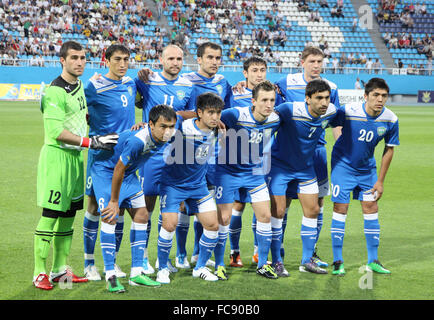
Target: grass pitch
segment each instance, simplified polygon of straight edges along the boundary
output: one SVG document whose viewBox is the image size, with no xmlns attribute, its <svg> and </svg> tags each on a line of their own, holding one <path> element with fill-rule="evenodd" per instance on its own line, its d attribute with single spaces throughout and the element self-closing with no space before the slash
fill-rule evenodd
<svg viewBox="0 0 434 320">
<path fill-rule="evenodd" d="M 379 204 L 379 212 L 381 228 L 380 261 L 393 272 L 390 276 L 375 275 L 371 278 L 365 273 L 360 273 L 359 268 L 366 263 L 366 248 L 363 230 L 363 220 L 359 203 L 352 202 L 347 220 L 344 247 L 344 255 L 347 274 L 343 277 L 299 273 L 298 268 L 301 257 L 300 223 L 302 214 L 298 201 L 293 201 L 289 214 L 284 243 L 286 251 L 284 264 L 292 276 L 275 280 L 261 278 L 255 274 L 255 266 L 251 265 L 253 238 L 251 228 L 252 211 L 249 205 L 243 216 L 243 228 L 240 244 L 244 268 L 228 268 L 229 281 L 210 283 L 192 278 L 191 271 L 180 271 L 172 277 L 172 283 L 157 289 L 130 287 L 125 279 L 121 280 L 128 290 L 124 295 L 109 294 L 106 290 L 104 281 L 73 285 L 72 289 L 62 289 L 58 286 L 50 292 L 39 291 L 32 286 L 33 262 L 33 233 L 41 215 L 41 209 L 36 206 L 36 171 L 40 148 L 43 143 L 42 117 L 37 102 L 0 102 L 0 144 L 2 152 L 0 174 L 0 214 L 2 221 L 0 228 L 0 300 L 109 300 L 113 299 L 176 300 L 350 300 L 433 300 L 434 290 L 432 286 L 434 253 L 433 221 L 434 203 L 433 193 L 434 181 L 434 108 L 424 107 L 394 107 L 390 108 L 399 116 L 401 146 L 397 147 L 385 184 L 385 192 Z M 83 275 L 83 253 L 82 224 L 84 211 L 79 211 L 76 217 L 74 238 L 69 263 L 77 274 Z M 324 222 L 318 245 L 321 258 L 331 264 L 332 258 L 330 230 L 332 205 L 328 196 L 325 201 Z M 117 261 L 123 270 L 129 274 L 130 263 L 129 228 L 131 219 L 126 217 L 124 236 Z M 156 210 L 152 218 L 153 227 L 150 237 L 149 254 L 152 264 L 156 260 L 157 216 Z M 100 271 L 104 268 L 98 240 L 96 248 L 96 264 Z M 194 233 L 191 221 L 187 249 L 188 253 L 192 253 Z M 330 130 L 327 134 L 329 156 L 333 144 Z M 377 159 L 381 156 L 383 145 L 378 145 L 376 155 Z M 173 262 L 176 249 L 175 240 L 171 255 Z M 228 240 L 226 257 L 228 262 L 229 244 Z M 141 118 L 137 110 L 137 119 Z"/>
</svg>

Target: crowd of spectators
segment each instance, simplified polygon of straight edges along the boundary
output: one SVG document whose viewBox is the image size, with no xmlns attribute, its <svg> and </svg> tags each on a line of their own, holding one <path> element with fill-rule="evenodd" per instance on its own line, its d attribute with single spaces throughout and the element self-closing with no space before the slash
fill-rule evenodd
<svg viewBox="0 0 434 320">
<path fill-rule="evenodd" d="M 386 32 L 383 37 L 384 41 L 386 45 L 389 49 L 402 49 L 415 48 L 419 54 L 423 54 L 428 58 L 433 57 L 434 53 L 434 35 L 430 35 L 426 34 L 423 38 L 415 38 L 410 31 L 410 33 L 400 32 L 402 33 L 392 33 Z"/>
<path fill-rule="evenodd" d="M 142 1 L 126 0 L 113 0 L 108 4 L 94 0 L 85 2 L 77 1 L 59 1 L 35 0 L 20 2 L 0 0 L 0 38 L 1 42 L 0 51 L 3 64 L 14 64 L 20 56 L 25 55 L 39 60 L 41 66 L 43 57 L 54 57 L 59 54 L 60 46 L 65 40 L 62 35 L 82 35 L 87 43 L 87 59 L 104 57 L 104 48 L 111 42 L 118 42 L 123 43 L 129 47 L 132 53 L 139 54 L 137 62 L 155 59 L 162 50 L 165 38 L 168 34 L 167 30 L 155 28 L 153 37 L 145 37 L 145 27 L 150 25 L 150 20 L 154 19 L 151 10 L 144 6 Z"/>
<path fill-rule="evenodd" d="M 400 23 L 402 27 L 408 28 L 412 28 L 414 24 L 413 16 L 414 14 L 421 15 L 427 15 L 427 7 L 425 3 L 415 3 L 417 4 L 410 3 L 406 3 L 403 7 L 402 11 L 398 12 L 396 8 L 397 4 L 401 2 L 400 0 L 378 0 L 377 16 L 377 20 L 381 23 L 392 23 L 396 22 Z"/>
</svg>

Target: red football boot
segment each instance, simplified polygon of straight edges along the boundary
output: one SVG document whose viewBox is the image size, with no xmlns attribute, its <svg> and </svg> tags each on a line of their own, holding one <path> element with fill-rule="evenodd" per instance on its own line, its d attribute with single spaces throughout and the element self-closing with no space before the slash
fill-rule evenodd
<svg viewBox="0 0 434 320">
<path fill-rule="evenodd" d="M 40 273 L 35 279 L 33 282 L 33 285 L 37 288 L 44 290 L 49 290 L 53 289 L 54 286 L 52 284 L 49 280 L 48 276 L 46 274 L 42 273 Z"/>
<path fill-rule="evenodd" d="M 70 269 L 66 269 L 66 272 L 61 274 L 54 277 L 51 277 L 51 281 L 56 283 L 61 281 L 65 281 L 75 283 L 79 283 L 88 282 L 88 279 L 84 277 L 79 277 L 74 274 L 73 273 Z"/>
</svg>

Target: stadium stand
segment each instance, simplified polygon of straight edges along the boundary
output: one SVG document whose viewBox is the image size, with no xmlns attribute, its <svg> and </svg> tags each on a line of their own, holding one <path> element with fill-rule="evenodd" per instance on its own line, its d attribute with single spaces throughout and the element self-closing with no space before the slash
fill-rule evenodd
<svg viewBox="0 0 434 320">
<path fill-rule="evenodd" d="M 320 46 L 326 54 L 324 65 L 327 73 L 341 73 L 350 68 L 360 73 L 376 72 L 385 66 L 368 32 L 359 26 L 358 17 L 351 0 L 293 0 L 289 1 L 269 0 L 184 0 L 135 1 L 129 0 L 106 0 L 79 2 L 65 0 L 54 2 L 39 0 L 15 2 L 0 0 L 0 56 L 2 65 L 14 65 L 37 66 L 50 65 L 58 53 L 61 43 L 71 39 L 81 42 L 87 49 L 88 61 L 98 66 L 104 56 L 104 48 L 113 41 L 124 42 L 132 51 L 131 65 L 158 63 L 158 54 L 168 42 L 179 43 L 185 50 L 187 57 L 194 57 L 198 43 L 209 40 L 221 44 L 224 51 L 223 64 L 237 70 L 241 69 L 243 60 L 253 54 L 259 54 L 268 60 L 271 69 L 283 72 L 295 72 L 300 63 L 299 55 L 305 46 L 311 44 Z M 384 21 L 385 4 L 391 0 L 367 0 L 378 20 L 382 34 L 397 66 L 400 58 L 404 68 L 416 65 L 417 74 L 424 74 L 425 70 L 430 69 L 433 42 L 432 33 L 434 26 L 434 4 L 415 0 L 412 13 L 407 14 L 413 19 L 412 27 L 403 26 L 401 21 Z M 399 15 L 411 6 L 394 0 L 394 11 Z M 386 38 L 394 33 L 398 40 Z M 153 13 L 151 7 L 157 8 Z"/>
<path fill-rule="evenodd" d="M 379 23 L 382 36 L 394 60 L 397 67 L 405 69 L 408 74 L 431 74 L 434 51 L 434 3 L 420 0 L 405 1 L 377 0 L 368 0 Z"/>
</svg>

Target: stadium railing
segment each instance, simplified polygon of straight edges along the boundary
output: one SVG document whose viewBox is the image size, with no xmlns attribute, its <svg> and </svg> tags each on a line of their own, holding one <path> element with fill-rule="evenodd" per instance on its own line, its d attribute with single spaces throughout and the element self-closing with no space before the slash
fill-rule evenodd
<svg viewBox="0 0 434 320">
<path fill-rule="evenodd" d="M 364 67 L 360 67 L 344 66 L 346 67 L 330 68 L 332 67 L 323 68 L 323 73 L 330 74 L 378 74 L 403 75 L 407 74 L 407 68 L 381 68 L 368 70 Z M 60 63 L 59 60 L 44 60 L 43 65 L 32 65 L 32 61 L 28 59 L 1 59 L 0 66 L 15 67 L 59 67 Z M 277 73 L 297 73 L 302 71 L 300 67 L 292 66 L 268 66 L 268 72 Z M 161 65 L 157 62 L 134 62 L 130 64 L 130 69 L 139 69 L 144 68 L 157 69 L 155 70 L 161 69 Z M 225 64 L 220 67 L 219 71 L 225 72 L 226 71 L 237 71 L 241 72 L 243 69 L 242 65 L 235 65 Z M 100 69 L 104 67 L 104 62 L 98 61 L 87 61 L 86 68 L 93 69 Z M 198 64 L 183 64 L 183 71 L 198 71 Z M 429 70 L 424 69 L 422 70 L 418 69 L 418 75 L 428 75 Z"/>
</svg>

